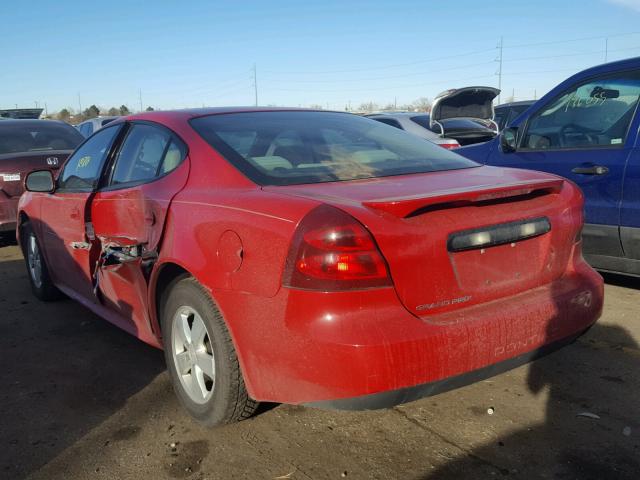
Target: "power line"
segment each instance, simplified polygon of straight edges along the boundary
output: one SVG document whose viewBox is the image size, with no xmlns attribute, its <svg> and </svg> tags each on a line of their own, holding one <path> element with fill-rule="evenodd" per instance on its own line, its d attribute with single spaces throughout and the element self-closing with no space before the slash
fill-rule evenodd
<svg viewBox="0 0 640 480">
<path fill-rule="evenodd" d="M 490 49 L 485 49 L 466 52 L 458 54 L 454 54 L 440 57 L 436 57 L 413 62 L 394 64 L 390 64 L 373 67 L 366 67 L 334 70 L 312 71 L 307 70 L 303 71 L 289 71 L 269 70 L 265 70 L 266 73 L 297 74 L 322 74 L 345 73 L 376 70 L 409 66 L 445 60 L 489 52 L 494 50 L 494 48 L 488 48 Z"/>
<path fill-rule="evenodd" d="M 640 31 L 633 31 L 635 32 L 630 32 L 608 35 L 593 36 L 577 38 L 561 40 L 522 44 L 510 45 L 504 48 L 520 48 L 536 46 L 553 45 L 563 43 L 569 43 L 573 42 L 591 40 L 604 39 L 608 38 L 626 36 L 631 35 L 640 34 Z"/>
<path fill-rule="evenodd" d="M 563 58 L 577 56 L 585 56 L 594 55 L 598 54 L 605 53 L 605 62 L 607 59 L 607 53 L 619 52 L 640 49 L 640 46 L 635 46 L 621 49 L 609 50 L 605 48 L 605 50 L 597 50 L 588 52 L 580 53 L 563 54 L 528 57 L 521 57 L 512 59 L 508 59 L 508 62 L 516 62 L 532 60 L 540 60 L 558 58 Z"/>
<path fill-rule="evenodd" d="M 326 93 L 353 92 L 362 92 L 392 90 L 397 89 L 417 87 L 423 87 L 428 85 L 451 84 L 450 80 L 445 81 L 433 82 L 423 82 L 415 84 L 390 86 L 371 88 L 345 89 L 339 89 L 323 90 L 313 89 L 313 92 Z M 495 78 L 495 73 L 488 75 L 476 76 L 456 79 L 456 81 L 461 82 L 469 80 L 475 80 L 485 78 Z M 270 90 L 300 92 L 309 92 L 309 89 L 283 88 L 279 88 L 270 88 Z"/>
<path fill-rule="evenodd" d="M 402 78 L 425 75 L 433 75 L 434 69 L 429 71 L 424 71 L 405 74 L 374 77 L 359 78 L 335 79 L 325 80 L 321 79 L 317 80 L 285 80 L 284 83 L 334 83 L 355 82 L 359 82 L 377 80 L 383 80 L 397 78 Z M 494 60 L 472 64 L 467 64 L 459 66 L 437 69 L 437 73 L 445 71 L 449 71 L 462 69 L 493 64 Z M 280 84 L 283 81 L 278 80 Z"/>
</svg>

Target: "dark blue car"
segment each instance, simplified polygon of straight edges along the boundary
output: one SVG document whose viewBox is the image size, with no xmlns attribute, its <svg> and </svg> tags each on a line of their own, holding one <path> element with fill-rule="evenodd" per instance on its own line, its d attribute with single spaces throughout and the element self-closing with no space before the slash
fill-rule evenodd
<svg viewBox="0 0 640 480">
<path fill-rule="evenodd" d="M 481 163 L 499 166 L 509 166 L 550 172 L 568 178 L 580 186 L 585 196 L 585 227 L 583 233 L 583 248 L 586 259 L 597 269 L 640 276 L 640 140 L 638 136 L 640 117 L 637 108 L 640 91 L 640 57 L 589 68 L 567 79 L 517 117 L 496 139 L 487 143 L 460 148 L 457 152 Z"/>
</svg>

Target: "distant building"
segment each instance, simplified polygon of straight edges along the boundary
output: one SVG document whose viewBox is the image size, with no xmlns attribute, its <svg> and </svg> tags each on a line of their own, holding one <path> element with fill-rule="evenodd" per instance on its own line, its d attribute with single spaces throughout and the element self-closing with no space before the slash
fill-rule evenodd
<svg viewBox="0 0 640 480">
<path fill-rule="evenodd" d="M 40 108 L 26 108 L 24 109 L 8 109 L 0 110 L 0 117 L 16 119 L 39 119 L 44 109 Z"/>
</svg>

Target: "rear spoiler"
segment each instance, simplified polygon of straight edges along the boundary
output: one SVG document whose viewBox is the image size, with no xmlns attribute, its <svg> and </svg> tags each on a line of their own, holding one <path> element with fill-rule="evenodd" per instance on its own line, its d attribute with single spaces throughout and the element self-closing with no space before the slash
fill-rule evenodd
<svg viewBox="0 0 640 480">
<path fill-rule="evenodd" d="M 495 185 L 484 185 L 435 191 L 430 193 L 412 196 L 388 198 L 364 201 L 363 205 L 372 209 L 386 212 L 402 218 L 406 217 L 419 210 L 431 207 L 460 206 L 487 201 L 532 194 L 536 192 L 557 193 L 562 189 L 564 179 L 541 179 Z"/>
</svg>

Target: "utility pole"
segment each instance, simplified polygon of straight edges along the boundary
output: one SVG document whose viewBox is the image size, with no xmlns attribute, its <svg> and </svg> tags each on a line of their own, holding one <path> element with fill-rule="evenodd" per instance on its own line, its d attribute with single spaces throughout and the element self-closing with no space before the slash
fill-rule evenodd
<svg viewBox="0 0 640 480">
<path fill-rule="evenodd" d="M 495 60 L 499 62 L 499 65 L 498 70 L 496 74 L 498 75 L 498 89 L 501 90 L 502 77 L 503 59 L 503 38 L 501 35 L 500 40 L 500 41 L 497 47 L 499 51 L 499 55 L 497 59 Z M 501 102 L 501 94 L 498 94 L 498 104 L 502 103 Z"/>
<path fill-rule="evenodd" d="M 34 101 L 35 105 L 35 108 L 38 108 L 39 107 L 38 102 L 39 101 Z"/>
<path fill-rule="evenodd" d="M 83 114 L 82 113 L 82 109 L 81 98 L 80 93 L 78 93 L 78 97 L 79 111 L 79 115 Z"/>
<path fill-rule="evenodd" d="M 253 69 L 253 79 L 255 98 L 255 105 L 257 108 L 258 104 L 258 94 L 257 75 L 257 68 L 255 63 L 254 62 Z"/>
<path fill-rule="evenodd" d="M 44 105 L 45 109 L 45 117 L 48 117 L 48 111 L 47 104 L 45 101 Z"/>
<path fill-rule="evenodd" d="M 139 90 L 139 98 L 140 108 L 140 112 L 144 111 L 143 110 L 142 93 L 140 88 Z"/>
<path fill-rule="evenodd" d="M 397 96 L 394 96 L 394 110 L 397 110 Z"/>
<path fill-rule="evenodd" d="M 604 58 L 604 62 L 607 62 L 608 56 L 608 37 L 605 37 L 605 43 Z"/>
</svg>

